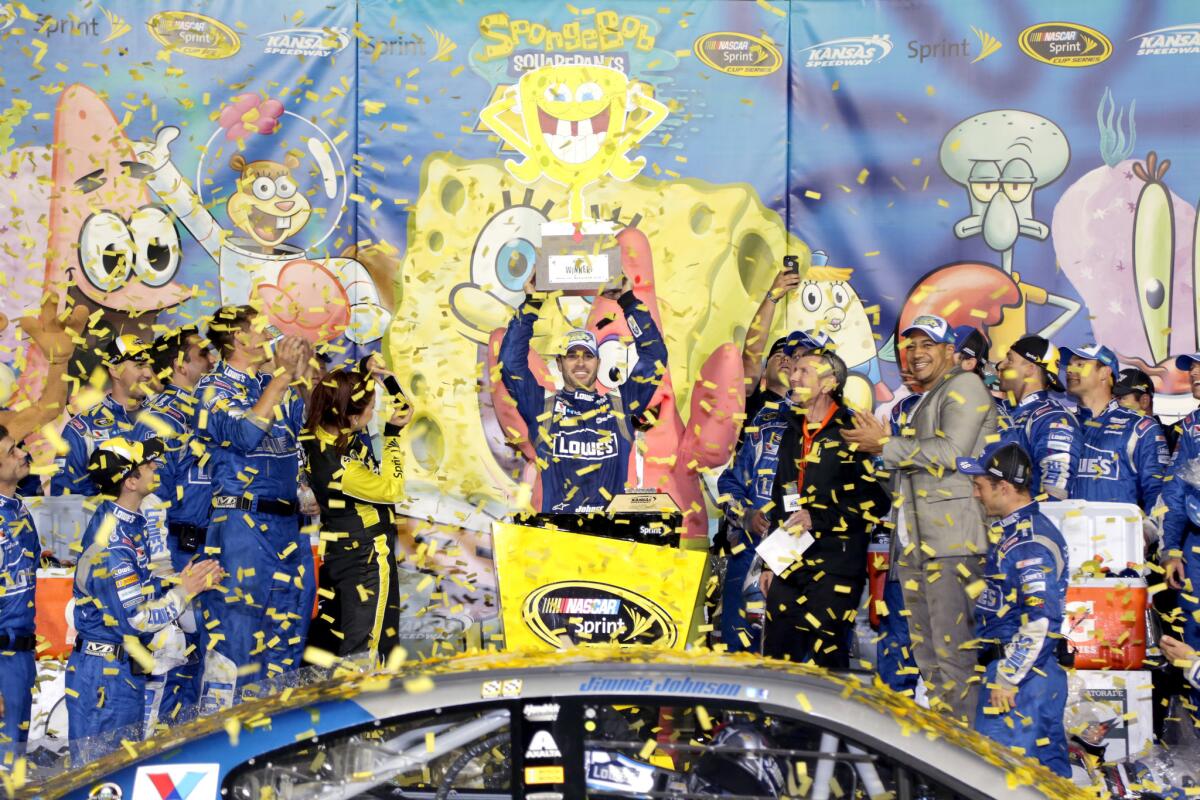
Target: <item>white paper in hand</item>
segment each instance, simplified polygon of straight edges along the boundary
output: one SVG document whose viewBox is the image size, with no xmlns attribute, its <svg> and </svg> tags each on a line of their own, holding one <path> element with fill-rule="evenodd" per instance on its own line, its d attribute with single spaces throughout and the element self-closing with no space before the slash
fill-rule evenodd
<svg viewBox="0 0 1200 800">
<path fill-rule="evenodd" d="M 809 531 L 794 533 L 781 527 L 774 530 L 757 545 L 756 551 L 763 560 L 767 568 L 777 575 L 785 573 L 816 540 Z"/>
</svg>

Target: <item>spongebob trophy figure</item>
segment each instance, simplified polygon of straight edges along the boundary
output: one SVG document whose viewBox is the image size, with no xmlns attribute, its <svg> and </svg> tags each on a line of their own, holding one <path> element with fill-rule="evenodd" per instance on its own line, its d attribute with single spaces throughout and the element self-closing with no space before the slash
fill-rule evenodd
<svg viewBox="0 0 1200 800">
<path fill-rule="evenodd" d="M 615 238 L 618 222 L 585 218 L 584 189 L 606 175 L 628 182 L 645 167 L 646 157 L 628 158 L 626 154 L 643 140 L 667 117 L 667 107 L 650 95 L 649 88 L 609 66 L 545 66 L 523 74 L 516 85 L 505 88 L 480 114 L 481 122 L 525 158 L 519 163 L 510 159 L 504 165 L 517 180 L 528 185 L 543 176 L 568 188 L 568 218 L 549 221 L 542 227 L 542 241 L 535 268 L 535 286 L 542 291 L 561 290 L 569 294 L 586 294 L 595 291 L 621 272 L 620 251 Z"/>
</svg>

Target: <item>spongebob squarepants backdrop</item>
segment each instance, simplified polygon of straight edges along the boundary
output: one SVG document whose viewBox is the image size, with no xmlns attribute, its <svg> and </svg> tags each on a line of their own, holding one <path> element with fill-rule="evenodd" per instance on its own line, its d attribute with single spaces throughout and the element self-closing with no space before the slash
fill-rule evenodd
<svg viewBox="0 0 1200 800">
<path fill-rule="evenodd" d="M 669 346 L 670 364 L 633 478 L 670 491 L 687 514 L 688 535 L 702 537 L 712 516 L 702 479 L 725 462 L 739 420 L 740 351 L 751 318 L 787 251 L 803 255 L 806 280 L 780 307 L 770 338 L 792 327 L 825 330 L 852 369 L 856 402 L 884 405 L 898 393 L 896 327 L 923 310 L 987 328 L 997 353 L 1027 329 L 1069 345 L 1096 339 L 1152 372 L 1168 396 L 1180 385 L 1165 363 L 1170 354 L 1196 349 L 1200 154 L 1190 134 L 1200 113 L 1200 16 L 1190 3 L 1076 2 L 606 2 L 580 7 L 562 2 L 205 2 L 113 0 L 0 4 L 3 295 L 0 310 L 14 319 L 47 288 L 92 310 L 92 339 L 118 331 L 155 332 L 202 316 L 223 302 L 261 301 L 276 327 L 344 350 L 383 349 L 419 411 L 406 440 L 410 514 L 476 532 L 532 496 L 525 435 L 495 378 L 496 342 L 536 261 L 544 224 L 601 225 L 616 234 Z M 566 295 L 547 306 L 536 342 L 535 371 L 551 386 L 555 338 L 572 325 L 589 325 L 600 335 L 605 386 L 619 385 L 635 356 L 610 307 Z M 9 326 L 1 340 L 5 395 L 37 390 L 37 363 Z M 466 573 L 487 562 L 488 539 L 473 532 L 461 541 Z"/>
</svg>

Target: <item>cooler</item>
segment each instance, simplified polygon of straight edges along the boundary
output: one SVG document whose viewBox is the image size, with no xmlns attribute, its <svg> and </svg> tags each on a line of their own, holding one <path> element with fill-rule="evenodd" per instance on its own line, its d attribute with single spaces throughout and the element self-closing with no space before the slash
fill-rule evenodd
<svg viewBox="0 0 1200 800">
<path fill-rule="evenodd" d="M 1144 561 L 1142 525 L 1143 516 L 1141 510 L 1134 504 L 1068 500 L 1039 503 L 1039 510 L 1058 526 L 1068 546 L 1068 556 L 1071 573 L 1078 574 L 1088 565 L 1087 572 L 1094 574 L 1106 570 L 1114 575 L 1130 568 L 1140 572 Z"/>
<path fill-rule="evenodd" d="M 1146 580 L 1139 578 L 1083 578 L 1071 581 L 1066 594 L 1066 614 L 1062 633 L 1069 639 L 1071 649 L 1075 656 L 1075 668 L 1079 670 L 1135 670 L 1141 667 L 1146 656 L 1147 637 L 1146 614 L 1149 598 Z"/>
<path fill-rule="evenodd" d="M 1153 726 L 1152 678 L 1150 671 L 1078 671 L 1091 700 L 1109 705 L 1119 718 L 1105 738 L 1106 749 L 1105 761 L 1120 761 L 1139 754 L 1152 744 Z"/>
</svg>

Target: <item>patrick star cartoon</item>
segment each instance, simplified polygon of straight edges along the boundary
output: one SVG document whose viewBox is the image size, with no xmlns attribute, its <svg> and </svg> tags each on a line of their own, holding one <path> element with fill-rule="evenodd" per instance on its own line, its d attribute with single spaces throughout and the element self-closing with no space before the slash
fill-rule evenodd
<svg viewBox="0 0 1200 800">
<path fill-rule="evenodd" d="M 731 457 L 744 407 L 743 378 L 740 350 L 732 343 L 724 343 L 711 353 L 701 368 L 693 388 L 687 423 L 678 410 L 669 371 L 665 373 L 647 413 L 649 426 L 638 434 L 637 450 L 628 477 L 629 485 L 668 493 L 685 515 L 682 538 L 689 547 L 705 547 L 708 530 L 700 472 L 724 465 Z M 587 328 L 595 334 L 602 353 L 601 389 L 615 388 L 631 370 L 637 354 L 629 344 L 633 339 L 616 302 L 597 296 L 587 320 Z M 646 236 L 635 228 L 625 228 L 616 237 L 621 248 L 623 269 L 632 282 L 634 294 L 646 305 L 660 330 L 662 325 L 655 291 L 652 252 Z M 513 442 L 530 461 L 534 458 L 528 430 L 499 378 L 489 381 L 496 413 L 504 430 L 513 434 Z M 504 328 L 491 333 L 487 354 L 488 375 L 499 376 L 498 354 Z M 530 352 L 530 368 L 546 390 L 555 391 L 553 379 L 541 356 Z M 540 486 L 531 471 L 527 474 L 533 482 L 533 507 L 540 506 Z M 618 346 L 625 351 L 625 367 L 608 352 Z"/>
<path fill-rule="evenodd" d="M 131 332 L 149 339 L 158 312 L 176 306 L 190 296 L 190 289 L 174 281 L 182 258 L 180 240 L 171 215 L 151 200 L 143 179 L 146 173 L 112 111 L 92 89 L 76 84 L 63 91 L 56 108 L 51 176 L 50 225 L 44 284 L 49 289 L 67 288 L 61 303 L 85 307 L 89 313 L 88 346 L 75 351 L 83 376 L 99 362 L 95 342 Z"/>
</svg>

